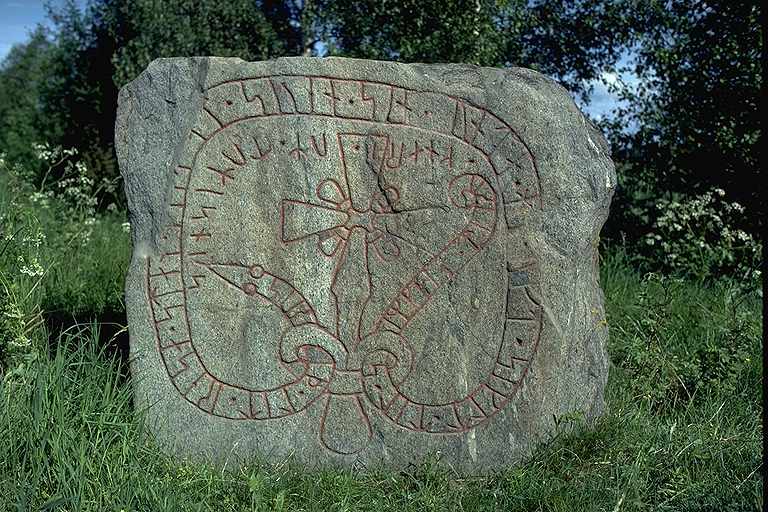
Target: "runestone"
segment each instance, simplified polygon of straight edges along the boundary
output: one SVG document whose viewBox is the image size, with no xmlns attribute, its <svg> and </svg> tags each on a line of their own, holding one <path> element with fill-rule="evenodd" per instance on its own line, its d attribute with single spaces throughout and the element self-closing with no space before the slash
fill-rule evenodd
<svg viewBox="0 0 768 512">
<path fill-rule="evenodd" d="M 608 364 L 605 348 L 607 334 L 596 247 L 616 182 L 606 142 L 559 85 L 536 72 L 518 68 L 501 70 L 460 65 L 420 65 L 346 59 L 289 58 L 253 63 L 214 57 L 158 59 L 120 92 L 116 135 L 119 163 L 129 204 L 133 252 L 125 287 L 136 403 L 163 449 L 177 456 L 229 463 L 293 460 L 308 467 L 406 468 L 434 455 L 462 472 L 482 472 L 517 463 L 556 431 L 558 418 L 580 416 L 589 421 L 603 413 Z"/>
</svg>

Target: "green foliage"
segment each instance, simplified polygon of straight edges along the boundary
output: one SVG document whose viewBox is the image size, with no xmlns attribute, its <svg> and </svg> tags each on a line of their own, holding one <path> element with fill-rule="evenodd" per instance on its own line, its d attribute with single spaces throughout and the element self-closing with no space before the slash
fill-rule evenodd
<svg viewBox="0 0 768 512">
<path fill-rule="evenodd" d="M 111 196 L 115 193 L 116 179 L 101 178 L 97 183 L 82 160 L 78 161 L 73 159 L 78 153 L 76 148 L 64 149 L 60 147 L 52 147 L 47 144 L 34 144 L 34 148 L 37 152 L 37 160 L 42 167 L 47 169 L 43 176 L 38 190 L 31 195 L 29 200 L 45 208 L 55 202 L 72 224 L 83 223 L 90 226 L 96 222 L 98 198 L 104 191 Z M 58 180 L 49 180 L 52 171 L 58 171 L 59 176 Z M 21 175 L 17 175 L 21 183 L 30 183 Z M 112 203 L 106 210 L 113 210 L 117 207 Z"/>
<path fill-rule="evenodd" d="M 42 28 L 30 43 L 13 51 L 0 74 L 0 91 L 26 98 L 21 104 L 0 100 L 0 114 L 13 111 L 20 123 L 8 124 L 8 134 L 0 137 L 0 145 L 13 161 L 30 162 L 29 142 L 48 142 L 55 146 L 79 149 L 75 161 L 82 161 L 94 180 L 117 178 L 113 144 L 118 88 L 137 76 L 155 57 L 207 55 L 234 56 L 249 60 L 280 56 L 326 54 L 408 61 L 439 62 L 455 61 L 494 66 L 522 65 L 537 68 L 564 81 L 575 92 L 586 92 L 585 81 L 596 77 L 604 66 L 615 60 L 618 31 L 602 21 L 603 7 L 597 2 L 579 0 L 526 2 L 521 0 L 381 1 L 286 0 L 282 1 L 90 0 L 82 11 L 75 0 L 48 9 L 53 26 L 52 43 L 47 42 Z M 112 195 L 105 190 L 100 197 L 100 207 L 123 202 L 119 188 Z M 63 167 L 50 175 L 53 180 L 62 179 Z M 26 82 L 12 81 L 13 76 L 22 76 Z M 39 187 L 41 178 L 38 174 L 32 184 Z"/>
<path fill-rule="evenodd" d="M 13 47 L 0 65 L 0 151 L 5 152 L 5 158 L 12 162 L 34 162 L 34 152 L 30 145 L 32 142 L 45 140 L 42 130 L 44 118 L 40 101 L 41 88 L 47 79 L 49 62 L 52 45 L 46 38 L 44 29 L 38 28 L 32 32 L 28 41 Z M 33 179 L 37 179 L 37 169 L 28 169 L 34 173 Z"/>
<path fill-rule="evenodd" d="M 509 10 L 522 10 L 524 2 L 518 1 L 510 2 L 453 0 L 449 1 L 391 0 L 367 0 L 360 2 L 332 2 L 324 12 L 331 33 L 329 54 L 362 58 L 414 62 L 464 62 L 481 65 L 495 65 L 505 60 L 504 50 L 507 34 L 504 29 L 513 28 L 500 26 L 502 12 Z"/>
<path fill-rule="evenodd" d="M 282 47 L 270 25 L 252 1 L 242 0 L 233 2 L 174 0 L 159 2 L 152 0 L 89 0 L 86 9 L 81 11 L 74 0 L 67 0 L 61 7 L 50 8 L 49 16 L 55 27 L 54 40 L 45 69 L 46 79 L 37 96 L 42 107 L 42 118 L 36 129 L 43 136 L 32 140 L 47 141 L 57 146 L 78 148 L 78 159 L 88 168 L 92 179 L 116 179 L 118 172 L 113 149 L 118 87 L 133 79 L 152 59 L 165 56 L 210 55 L 238 56 L 247 59 L 260 59 L 283 53 Z M 101 207 L 124 201 L 118 188 L 113 194 L 104 191 L 100 196 Z M 60 180 L 62 173 L 60 169 L 53 177 Z"/>
<path fill-rule="evenodd" d="M 28 383 L 6 379 L 0 380 L 0 435 L 4 439 L 14 439 L 14 443 L 1 443 L 0 451 L 0 503 L 3 509 L 32 510 L 102 510 L 92 500 L 102 492 L 97 486 L 110 486 L 120 482 L 128 484 L 143 472 L 135 464 L 136 458 L 132 446 L 140 447 L 139 431 L 130 423 L 131 397 L 129 390 L 120 382 L 114 359 L 109 359 L 98 346 L 98 334 L 93 330 L 81 327 L 59 335 L 53 356 L 46 355 Z M 110 498 L 119 505 L 120 494 Z"/>
<path fill-rule="evenodd" d="M 746 213 L 745 207 L 736 202 L 728 202 L 723 199 L 725 192 L 720 188 L 692 197 L 682 197 L 679 201 L 662 199 L 657 202 L 657 210 L 651 231 L 645 235 L 646 249 L 639 258 L 646 268 L 701 279 L 708 279 L 726 276 L 753 289 L 759 287 L 761 274 L 759 269 L 762 258 L 762 244 L 751 235 L 738 227 Z"/>
<path fill-rule="evenodd" d="M 30 241 L 36 244 L 41 233 L 32 231 L 28 225 L 23 225 L 14 232 L 5 236 L 3 242 L 5 250 L 0 257 L 0 375 L 14 376 L 23 378 L 29 374 L 40 353 L 40 340 L 35 336 L 42 322 L 42 313 L 39 304 L 39 295 L 36 291 L 44 271 L 33 250 L 29 249 Z M 17 245 L 26 246 L 27 251 L 22 248 L 8 250 L 9 246 Z M 0 220 L 4 224 L 9 223 L 5 213 Z M 20 237 L 20 241 L 15 241 L 14 237 Z"/>
<path fill-rule="evenodd" d="M 616 119 L 609 127 L 614 144 L 614 157 L 624 164 L 620 202 L 631 207 L 651 211 L 654 200 L 672 193 L 696 195 L 717 188 L 725 190 L 727 199 L 744 204 L 748 214 L 738 227 L 755 233 L 763 217 L 763 203 L 760 199 L 758 154 L 760 131 L 758 101 L 762 82 L 760 61 L 763 41 L 759 22 L 760 8 L 757 2 L 733 2 L 724 0 L 701 2 L 679 0 L 640 2 L 622 1 L 620 18 L 631 21 L 628 44 L 636 54 L 623 71 L 635 73 L 639 79 L 637 87 L 628 87 L 619 80 L 613 87 L 627 102 L 616 112 Z M 637 217 L 622 215 L 613 218 L 613 233 L 623 231 L 636 240 L 642 237 L 650 223 L 639 222 Z M 638 190 L 649 189 L 652 193 L 638 198 Z M 637 130 L 625 131 L 633 123 Z"/>
<path fill-rule="evenodd" d="M 45 273 L 45 257 L 39 249 L 46 239 L 39 222 L 32 209 L 22 208 L 18 198 L 3 186 L 0 190 L 0 375 L 11 375 L 23 378 L 30 372 L 33 364 L 39 357 L 41 348 L 38 333 L 42 320 L 40 283 Z M 0 170 L 7 170 L 7 164 L 0 153 Z"/>
<path fill-rule="evenodd" d="M 116 85 L 120 87 L 136 77 L 154 58 L 167 57 L 213 55 L 225 57 L 232 56 L 248 60 L 262 60 L 285 53 L 285 48 L 267 19 L 252 0 L 221 1 L 171 0 L 160 2 L 153 0 L 126 0 L 117 12 L 131 24 L 126 35 L 127 42 L 116 50 L 112 58 L 114 69 L 113 75 Z"/>
<path fill-rule="evenodd" d="M 518 34 L 510 32 L 507 42 L 507 63 L 535 69 L 556 79 L 574 95 L 579 95 L 585 102 L 593 88 L 587 82 L 600 78 L 604 69 L 615 65 L 628 43 L 627 37 L 635 23 L 634 18 L 623 16 L 625 9 L 624 0 L 533 0 L 526 3 L 525 28 Z"/>
<path fill-rule="evenodd" d="M 644 278 L 629 269 L 624 256 L 615 253 L 602 263 L 610 335 L 609 350 L 613 363 L 607 390 L 607 413 L 590 430 L 566 425 L 550 443 L 541 447 L 525 465 L 483 477 L 462 478 L 435 460 L 402 472 L 333 470 L 307 472 L 293 462 L 269 466 L 256 461 L 241 468 L 216 468 L 195 462 L 179 463 L 159 454 L 159 449 L 141 427 L 141 412 L 132 409 L 131 382 L 120 380 L 117 361 L 99 347 L 97 326 L 73 328 L 55 338 L 57 349 L 44 354 L 30 380 L 0 380 L 0 438 L 11 441 L 0 444 L 0 484 L 0 509 L 117 510 L 133 511 L 240 510 L 304 510 L 447 511 L 485 510 L 758 511 L 762 509 L 761 443 L 762 383 L 760 332 L 761 302 L 753 296 L 737 297 L 728 282 L 705 286 L 692 282 Z M 90 285 L 98 286 L 100 277 L 94 277 Z"/>
<path fill-rule="evenodd" d="M 619 316 L 612 318 L 612 336 L 616 337 L 613 343 L 612 361 L 630 377 L 633 394 L 646 402 L 650 410 L 672 410 L 700 395 L 708 395 L 717 390 L 729 393 L 742 393 L 740 377 L 749 372 L 758 363 L 760 326 L 751 316 L 760 305 L 756 294 L 726 282 L 717 283 L 714 290 L 692 287 L 689 282 L 648 273 L 636 288 L 636 301 Z M 715 292 L 719 297 L 718 302 L 712 301 Z M 706 324 L 699 321 L 702 317 L 707 319 Z M 685 343 L 694 339 L 697 343 Z"/>
<path fill-rule="evenodd" d="M 44 119 L 40 129 L 43 138 L 28 142 L 46 143 L 67 148 L 78 148 L 77 160 L 82 161 L 91 172 L 93 177 L 114 179 L 118 173 L 112 153 L 112 148 L 117 90 L 111 80 L 105 78 L 111 76 L 111 58 L 115 48 L 120 44 L 121 23 L 116 25 L 116 18 L 110 15 L 110 8 L 114 2 L 106 0 L 97 4 L 91 3 L 88 11 L 82 13 L 74 0 L 66 0 L 58 9 L 49 6 L 49 16 L 54 26 L 54 43 L 46 70 L 47 78 L 39 93 Z M 50 178 L 59 179 L 63 173 L 63 169 L 56 169 Z M 105 199 L 110 202 L 116 201 L 113 197 Z M 32 186 L 40 186 L 40 182 L 34 182 Z"/>
<path fill-rule="evenodd" d="M 123 310 L 123 277 L 130 252 L 128 236 L 123 226 L 124 218 L 115 212 L 100 214 L 94 210 L 96 189 L 87 181 L 83 181 L 84 174 L 55 183 L 48 183 L 52 188 L 32 189 L 27 180 L 28 171 L 19 165 L 10 166 L 0 157 L 0 374 L 27 377 L 34 363 L 46 349 L 45 333 L 41 328 L 51 315 L 99 315 L 106 311 Z M 39 163 L 43 168 L 52 160 L 58 161 L 63 154 L 72 152 L 41 147 L 37 148 L 42 158 Z"/>
<path fill-rule="evenodd" d="M 321 37 L 331 55 L 410 62 L 460 62 L 486 66 L 524 66 L 539 70 L 562 81 L 572 92 L 584 95 L 589 91 L 586 82 L 599 76 L 601 68 L 614 62 L 620 50 L 620 27 L 605 20 L 615 20 L 614 8 L 601 2 L 576 0 L 558 1 L 489 0 L 384 0 L 332 1 L 322 9 Z"/>
</svg>

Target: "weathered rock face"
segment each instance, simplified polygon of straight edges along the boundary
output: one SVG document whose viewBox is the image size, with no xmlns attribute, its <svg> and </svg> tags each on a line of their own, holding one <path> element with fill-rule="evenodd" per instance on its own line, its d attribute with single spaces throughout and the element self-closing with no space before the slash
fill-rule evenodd
<svg viewBox="0 0 768 512">
<path fill-rule="evenodd" d="M 292 456 L 302 464 L 403 467 L 435 454 L 461 471 L 480 472 L 518 462 L 554 430 L 554 418 L 582 411 L 589 419 L 601 414 L 607 373 L 606 330 L 597 263 L 597 242 L 616 182 L 605 139 L 584 119 L 564 89 L 541 75 L 525 69 L 503 70 L 454 65 L 412 65 L 358 60 L 293 58 L 253 63 L 221 58 L 159 59 L 121 91 L 117 127 L 118 156 L 129 202 L 134 251 L 126 288 L 136 398 L 161 444 L 171 453 L 220 461 L 252 457 L 276 461 Z"/>
</svg>

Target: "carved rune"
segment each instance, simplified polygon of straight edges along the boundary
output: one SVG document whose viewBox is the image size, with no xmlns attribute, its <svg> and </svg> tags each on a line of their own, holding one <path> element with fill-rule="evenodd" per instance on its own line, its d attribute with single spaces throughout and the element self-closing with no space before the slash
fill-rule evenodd
<svg viewBox="0 0 768 512">
<path fill-rule="evenodd" d="M 426 109 L 421 118 L 414 107 L 419 94 L 393 86 L 319 77 L 281 77 L 279 81 L 255 79 L 213 87 L 206 112 L 215 122 L 193 128 L 191 139 L 202 148 L 249 111 L 249 118 L 271 120 L 293 116 L 331 116 L 340 123 L 336 136 L 340 166 L 333 176 L 319 179 L 309 197 L 278 197 L 278 235 L 283 248 L 314 242 L 318 257 L 332 265 L 327 291 L 332 300 L 333 317 L 329 322 L 301 289 L 270 268 L 270 261 L 220 260 L 208 250 L 216 236 L 215 221 L 247 165 L 265 166 L 283 150 L 291 163 L 310 165 L 310 148 L 320 157 L 333 154 L 333 137 L 312 138 L 303 146 L 297 132 L 294 146 L 286 146 L 288 140 L 262 142 L 252 133 L 253 146 L 248 151 L 233 143 L 235 150 L 223 153 L 228 167 L 195 162 L 180 167 L 175 175 L 174 220 L 163 237 L 167 249 L 159 261 L 148 260 L 147 291 L 160 353 L 169 376 L 181 396 L 204 412 L 233 420 L 272 420 L 299 413 L 320 402 L 320 441 L 327 449 L 342 455 L 358 453 L 368 445 L 373 434 L 371 419 L 373 413 L 408 431 L 432 434 L 461 434 L 488 420 L 504 408 L 519 387 L 539 338 L 542 310 L 526 279 L 536 265 L 511 269 L 505 331 L 487 378 L 458 399 L 424 404 L 402 390 L 413 370 L 415 354 L 408 336 L 408 325 L 494 240 L 503 221 L 502 188 L 495 179 L 502 172 L 486 149 L 511 143 L 511 129 L 488 128 L 487 122 L 507 126 L 492 114 L 445 96 L 442 101 L 454 106 L 453 125 L 434 129 L 438 113 Z M 211 279 L 240 291 L 247 299 L 273 307 L 290 326 L 275 341 L 276 352 L 290 377 L 280 385 L 259 387 L 228 383 L 208 370 L 200 358 L 189 322 L 188 294 L 197 293 Z M 404 257 L 408 241 L 397 233 L 408 210 L 402 207 L 409 190 L 382 178 L 383 172 L 402 172 L 405 165 L 432 165 L 433 184 L 443 199 L 442 210 L 451 210 L 461 221 L 456 229 L 444 228 L 444 239 L 420 254 L 416 266 Z M 401 267 L 394 295 L 374 300 L 373 274 L 380 264 Z M 430 132 L 423 143 L 414 142 L 414 155 L 403 164 L 404 142 L 395 143 L 393 134 L 411 127 Z M 455 146 L 472 155 L 460 171 Z M 434 165 L 445 164 L 444 175 L 436 174 Z M 441 137 L 451 142 L 439 148 L 434 142 Z M 378 123 L 382 130 L 372 130 L 362 123 Z M 192 193 L 201 203 L 191 206 Z M 490 140 L 497 131 L 503 138 Z M 487 169 L 479 171 L 483 158 Z"/>
</svg>

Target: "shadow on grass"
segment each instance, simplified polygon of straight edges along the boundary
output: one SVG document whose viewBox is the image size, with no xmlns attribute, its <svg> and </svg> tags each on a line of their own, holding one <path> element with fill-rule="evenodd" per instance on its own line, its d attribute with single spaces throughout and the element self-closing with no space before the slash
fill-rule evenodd
<svg viewBox="0 0 768 512">
<path fill-rule="evenodd" d="M 99 346 L 105 359 L 115 358 L 118 362 L 119 373 L 122 381 L 127 380 L 129 373 L 129 362 L 130 354 L 126 312 L 122 309 L 107 308 L 99 313 L 88 311 L 74 314 L 68 311 L 53 311 L 43 314 L 48 334 L 48 348 L 52 358 L 55 354 L 61 333 L 76 333 L 83 330 L 92 330 L 98 339 Z"/>
</svg>

